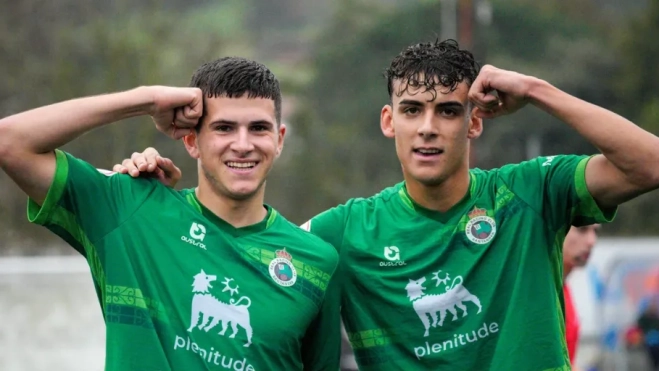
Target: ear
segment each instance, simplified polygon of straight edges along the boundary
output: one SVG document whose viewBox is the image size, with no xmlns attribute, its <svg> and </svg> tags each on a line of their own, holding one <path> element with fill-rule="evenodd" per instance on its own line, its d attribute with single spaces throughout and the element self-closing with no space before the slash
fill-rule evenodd
<svg viewBox="0 0 659 371">
<path fill-rule="evenodd" d="M 278 138 L 277 150 L 276 155 L 277 159 L 279 157 L 283 149 L 286 132 L 286 126 L 284 123 L 280 123 L 280 124 L 277 130 Z"/>
<path fill-rule="evenodd" d="M 468 139 L 477 139 L 482 134 L 483 128 L 483 122 L 482 118 L 476 116 L 475 114 L 476 106 L 471 111 L 468 126 L 469 124 L 467 135 Z"/>
<path fill-rule="evenodd" d="M 394 138 L 395 132 L 393 121 L 393 107 L 388 104 L 382 108 L 381 112 L 381 116 L 380 120 L 381 130 L 385 137 Z"/>
<path fill-rule="evenodd" d="M 197 140 L 199 133 L 194 130 L 191 133 L 182 138 L 187 151 L 191 157 L 195 159 L 199 159 L 200 153 Z"/>
</svg>

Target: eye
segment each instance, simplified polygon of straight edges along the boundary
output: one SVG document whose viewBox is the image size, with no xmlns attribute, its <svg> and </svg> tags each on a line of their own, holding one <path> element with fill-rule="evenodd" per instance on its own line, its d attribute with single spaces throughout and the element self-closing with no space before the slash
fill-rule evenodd
<svg viewBox="0 0 659 371">
<path fill-rule="evenodd" d="M 230 125 L 218 125 L 217 127 L 216 125 L 216 130 L 222 132 L 228 132 L 232 130 L 232 126 Z"/>
<path fill-rule="evenodd" d="M 441 115 L 447 117 L 453 117 L 457 115 L 457 113 L 455 110 L 451 109 L 442 109 L 440 112 Z"/>
<path fill-rule="evenodd" d="M 258 124 L 257 125 L 253 125 L 252 128 L 253 131 L 268 131 L 268 127 L 266 125 Z"/>
<path fill-rule="evenodd" d="M 404 108 L 403 112 L 404 114 L 413 115 L 420 113 L 420 109 L 418 107 L 410 106 L 405 108 Z"/>
</svg>

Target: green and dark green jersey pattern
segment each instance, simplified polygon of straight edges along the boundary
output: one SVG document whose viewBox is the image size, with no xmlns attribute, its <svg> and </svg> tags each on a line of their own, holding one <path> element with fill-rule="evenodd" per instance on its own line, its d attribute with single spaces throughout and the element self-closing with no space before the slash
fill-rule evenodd
<svg viewBox="0 0 659 371">
<path fill-rule="evenodd" d="M 446 213 L 428 210 L 415 203 L 408 194 L 403 182 L 370 198 L 356 199 L 318 215 L 304 225 L 308 230 L 335 246 L 340 253 L 339 276 L 342 293 L 342 317 L 361 370 L 508 370 L 525 371 L 566 370 L 570 368 L 565 344 L 562 284 L 562 243 L 570 226 L 612 221 L 616 210 L 600 210 L 586 187 L 585 168 L 590 156 L 554 156 L 541 158 L 488 171 L 471 169 L 468 195 Z"/>
<path fill-rule="evenodd" d="M 42 207 L 29 200 L 28 213 L 29 220 L 44 226 L 60 236 L 82 254 L 88 261 L 106 324 L 106 370 L 302 370 L 337 370 L 340 350 L 338 287 L 328 284 L 338 265 L 338 254 L 332 246 L 288 221 L 267 205 L 268 215 L 261 223 L 242 228 L 234 228 L 201 205 L 193 190 L 174 191 L 152 179 L 133 179 L 125 175 L 100 172 L 92 166 L 61 151 L 56 151 L 57 168 L 54 180 Z"/>
</svg>

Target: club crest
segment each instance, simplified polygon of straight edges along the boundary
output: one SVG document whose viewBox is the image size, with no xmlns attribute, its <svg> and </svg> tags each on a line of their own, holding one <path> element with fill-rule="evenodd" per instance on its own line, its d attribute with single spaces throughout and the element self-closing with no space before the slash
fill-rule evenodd
<svg viewBox="0 0 659 371">
<path fill-rule="evenodd" d="M 275 251 L 276 257 L 269 263 L 269 272 L 272 279 L 281 286 L 289 287 L 295 284 L 297 277 L 297 273 L 295 268 L 292 263 L 292 256 L 285 249 Z"/>
<path fill-rule="evenodd" d="M 475 207 L 469 214 L 469 220 L 466 226 L 465 231 L 467 238 L 471 241 L 478 244 L 485 244 L 491 241 L 494 237 L 496 233 L 496 223 L 494 219 L 486 214 L 486 210 L 477 208 Z"/>
</svg>

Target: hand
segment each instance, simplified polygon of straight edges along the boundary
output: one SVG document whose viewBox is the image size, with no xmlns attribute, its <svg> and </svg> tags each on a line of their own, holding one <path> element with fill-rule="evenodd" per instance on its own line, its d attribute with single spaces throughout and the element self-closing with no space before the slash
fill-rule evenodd
<svg viewBox="0 0 659 371">
<path fill-rule="evenodd" d="M 130 159 L 126 159 L 120 164 L 114 165 L 113 170 L 118 173 L 127 174 L 134 178 L 141 177 L 152 177 L 157 179 L 166 186 L 173 188 L 182 177 L 181 171 L 170 159 L 161 157 L 157 150 L 153 148 L 147 148 L 143 153 L 133 153 Z"/>
<path fill-rule="evenodd" d="M 532 83 L 534 78 L 517 73 L 496 68 L 490 65 L 484 65 L 470 89 L 468 95 L 469 99 L 476 107 L 475 114 L 481 118 L 493 118 L 516 112 L 528 103 L 528 92 Z M 496 95 L 490 94 L 496 91 Z"/>
<path fill-rule="evenodd" d="M 203 113 L 203 94 L 201 90 L 197 88 L 183 88 L 159 86 L 153 86 L 151 91 L 153 103 L 150 109 L 150 114 L 158 130 L 177 140 L 191 133 L 194 129 Z"/>
</svg>

